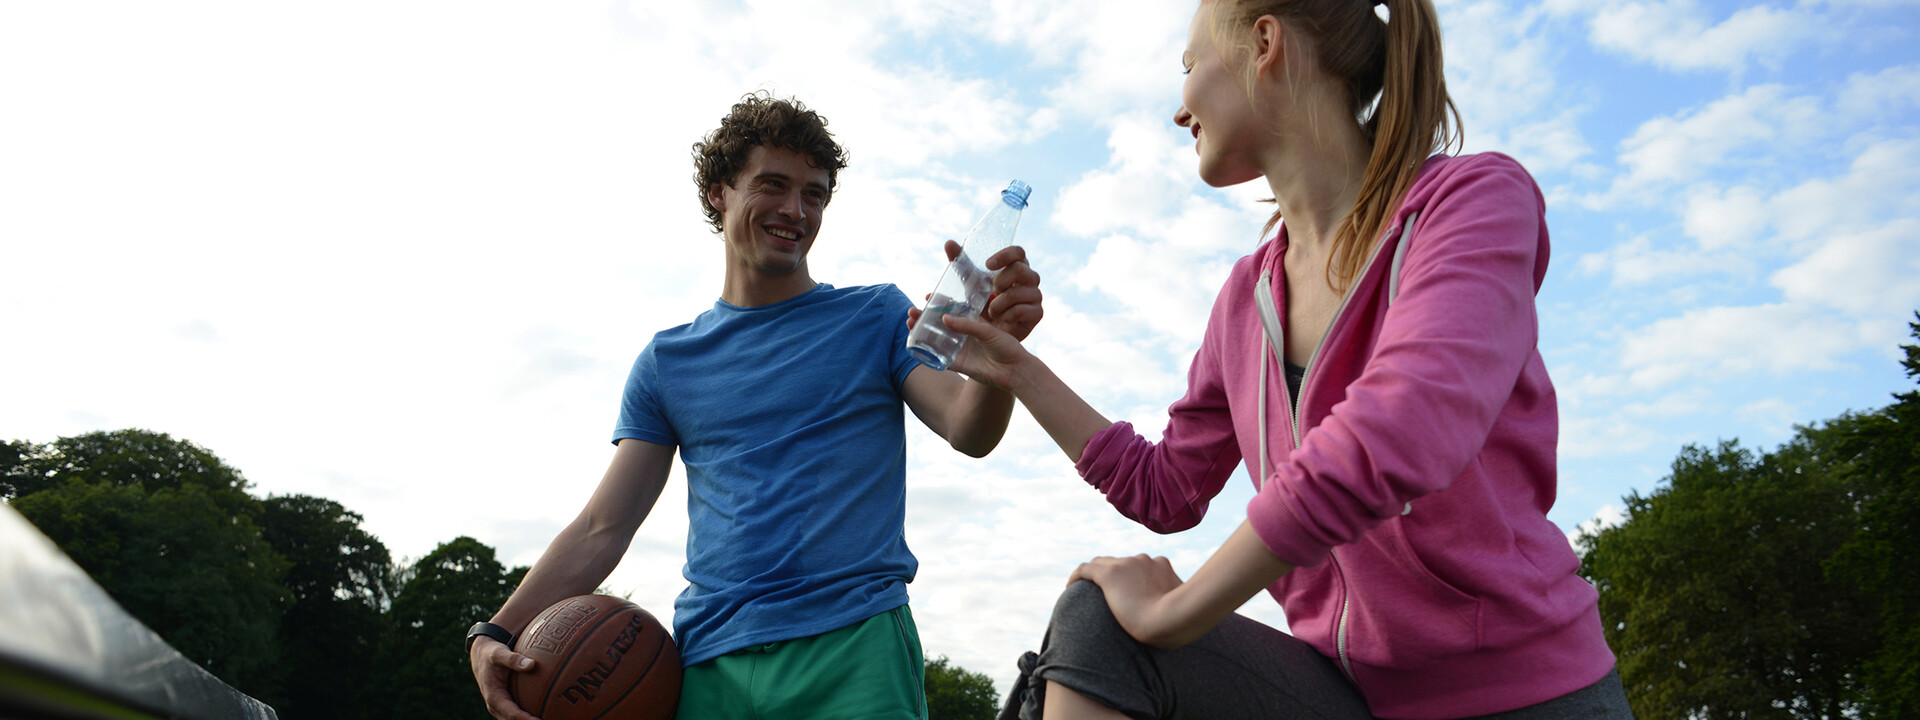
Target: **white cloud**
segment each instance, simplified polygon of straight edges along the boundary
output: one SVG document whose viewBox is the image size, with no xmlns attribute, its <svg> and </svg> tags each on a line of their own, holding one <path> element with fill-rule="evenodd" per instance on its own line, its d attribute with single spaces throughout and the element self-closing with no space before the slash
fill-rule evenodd
<svg viewBox="0 0 1920 720">
<path fill-rule="evenodd" d="M 1920 218 L 1920 136 L 1904 139 L 1879 141 L 1863 147 L 1854 158 L 1846 174 L 1835 178 L 1812 178 L 1779 193 L 1770 204 L 1782 242 L 1802 253 L 1833 235 L 1869 232 L 1896 218 Z"/>
<path fill-rule="evenodd" d="M 1608 276 L 1613 287 L 1644 286 L 1658 283 L 1667 284 L 1704 275 L 1741 275 L 1751 270 L 1751 263 L 1739 255 L 1729 253 L 1705 251 L 1685 244 L 1673 243 L 1665 247 L 1658 247 L 1649 235 L 1637 235 L 1631 239 L 1600 252 L 1585 254 L 1578 258 L 1579 269 L 1586 274 Z"/>
<path fill-rule="evenodd" d="M 1572 531 L 1567 532 L 1568 542 L 1576 548 L 1580 549 L 1579 538 L 1585 534 L 1593 534 L 1609 528 L 1621 525 L 1628 519 L 1624 508 L 1613 503 L 1608 503 L 1601 506 L 1591 518 L 1578 524 Z"/>
<path fill-rule="evenodd" d="M 1907 6 L 1920 7 L 1920 0 L 1824 0 L 1827 4 L 1837 7 L 1872 8 L 1887 8 Z"/>
<path fill-rule="evenodd" d="M 1902 118 L 1901 111 L 1920 106 L 1920 65 L 1910 64 L 1883 69 L 1876 73 L 1858 73 L 1851 75 L 1837 93 L 1836 109 L 1840 114 L 1861 121 Z"/>
<path fill-rule="evenodd" d="M 1632 136 L 1622 142 L 1621 162 L 1627 171 L 1615 179 L 1612 196 L 1631 195 L 1706 178 L 1736 158 L 1742 151 L 1758 147 L 1775 148 L 1789 138 L 1799 143 L 1825 136 L 1819 102 L 1814 97 L 1790 96 L 1785 85 L 1760 85 L 1710 103 L 1700 110 L 1675 117 L 1660 117 L 1642 124 Z"/>
<path fill-rule="evenodd" d="M 1656 389 L 1682 382 L 1705 382 L 1756 373 L 1784 376 L 1796 372 L 1817 372 L 1836 368 L 1840 357 L 1860 347 L 1861 338 L 1854 324 L 1799 304 L 1778 303 L 1739 307 L 1712 307 L 1687 311 L 1677 317 L 1662 319 L 1630 333 L 1621 342 L 1622 364 L 1634 388 Z"/>
<path fill-rule="evenodd" d="M 1536 8 L 1516 8 L 1495 0 L 1438 3 L 1442 19 L 1448 91 L 1462 115 L 1467 149 L 1496 150 L 1512 155 L 1536 172 L 1566 168 L 1591 151 L 1577 122 L 1583 111 L 1570 105 L 1555 71 L 1559 53 L 1543 23 L 1546 18 Z"/>
<path fill-rule="evenodd" d="M 1641 419 L 1659 419 L 1682 418 L 1709 410 L 1712 406 L 1712 395 L 1701 388 L 1696 386 L 1677 388 L 1649 396 L 1639 396 L 1647 399 L 1619 404 L 1619 411 L 1626 416 Z"/>
<path fill-rule="evenodd" d="M 1912 232 L 1892 228 L 1920 217 L 1920 145 L 1920 138 L 1868 142 L 1860 148 L 1844 174 L 1833 177 L 1813 177 L 1771 195 L 1748 184 L 1723 189 L 1711 183 L 1700 183 L 1688 190 L 1681 214 L 1685 233 L 1696 240 L 1701 251 L 1734 251 L 1741 255 L 1722 257 L 1729 262 L 1743 262 L 1743 258 L 1803 258 L 1832 244 L 1838 237 L 1891 235 L 1895 247 Z M 1632 270 L 1650 270 L 1625 260 L 1645 257 L 1648 240 L 1639 236 L 1626 245 L 1582 258 L 1583 268 L 1617 267 L 1617 279 L 1649 279 L 1650 271 L 1636 275 Z M 1654 264 L 1685 254 L 1682 250 L 1673 250 Z M 1826 263 L 1834 262 L 1829 249 Z"/>
<path fill-rule="evenodd" d="M 1661 246 L 1650 235 L 1639 235 L 1605 251 L 1580 257 L 1581 270 L 1609 276 L 1612 286 L 1658 291 L 1684 307 L 1715 297 L 1773 297 L 1757 305 L 1722 300 L 1622 332 L 1618 350 L 1625 385 L 1645 392 L 1739 381 L 1743 377 L 1830 372 L 1847 366 L 1851 355 L 1891 347 L 1904 339 L 1899 319 L 1920 304 L 1920 160 L 1920 139 L 1875 140 L 1868 134 L 1852 145 L 1853 160 L 1843 173 L 1829 177 L 1803 177 L 1796 185 L 1771 193 L 1752 185 L 1698 184 L 1686 192 L 1681 217 L 1684 232 L 1698 243 Z M 1762 396 L 1742 405 L 1736 417 L 1766 424 L 1771 433 L 1807 409 Z M 1682 292 L 1703 287 L 1691 279 L 1711 273 L 1728 281 L 1716 292 Z M 1627 434 L 1631 421 L 1617 418 L 1632 408 L 1617 405 L 1607 411 L 1619 426 L 1610 431 Z M 1592 426 L 1587 432 L 1604 434 L 1610 429 Z M 1717 412 L 1705 404 L 1695 414 Z M 1722 400 L 1718 413 L 1735 407 Z"/>
<path fill-rule="evenodd" d="M 1230 259 L 1201 259 L 1170 243 L 1143 242 L 1128 235 L 1114 235 L 1103 238 L 1076 277 L 1081 286 L 1097 290 L 1119 303 L 1104 316 L 1117 331 L 1136 322 L 1157 333 L 1173 338 L 1189 349 L 1197 347 L 1208 313 L 1232 263 Z"/>
<path fill-rule="evenodd" d="M 1646 121 L 1621 144 L 1620 162 L 1624 169 L 1606 194 L 1586 196 L 1582 202 L 1596 209 L 1608 209 L 1624 198 L 1658 203 L 1675 196 L 1687 203 L 1682 216 L 1688 233 L 1710 249 L 1751 243 L 1763 220 L 1778 226 L 1788 243 L 1834 229 L 1835 224 L 1855 227 L 1916 206 L 1909 188 L 1920 187 L 1920 167 L 1911 161 L 1920 156 L 1911 128 L 1885 125 L 1909 99 L 1898 95 L 1920 76 L 1897 68 L 1875 75 L 1857 75 L 1829 100 L 1815 95 L 1793 95 L 1785 85 L 1758 85 L 1719 99 L 1696 110 Z M 1840 178 L 1807 180 L 1761 204 L 1764 186 L 1726 185 L 1724 178 L 1753 178 L 1749 182 L 1777 182 L 1781 176 L 1795 177 L 1832 160 L 1844 152 L 1855 157 L 1849 174 Z"/>
<path fill-rule="evenodd" d="M 1107 166 L 1084 174 L 1060 193 L 1059 207 L 1051 219 L 1054 226 L 1063 233 L 1084 237 L 1120 232 L 1161 236 L 1170 231 L 1169 222 L 1180 210 L 1185 198 L 1193 196 L 1197 163 L 1190 144 L 1177 142 L 1181 136 L 1170 122 L 1141 113 L 1117 119 L 1106 143 L 1111 158 Z"/>
<path fill-rule="evenodd" d="M 1743 423 L 1759 427 L 1766 437 L 1784 440 L 1793 435 L 1795 424 L 1805 423 L 1805 409 L 1782 398 L 1770 397 L 1743 404 L 1736 411 L 1736 415 Z M 1750 441 L 1759 442 L 1756 438 L 1749 438 Z"/>
<path fill-rule="evenodd" d="M 1514 157 L 1535 174 L 1560 170 L 1580 170 L 1582 160 L 1593 152 L 1579 126 L 1580 111 L 1568 110 L 1543 121 L 1521 123 L 1510 128 L 1504 136 L 1496 138 L 1498 142 L 1490 147 Z"/>
<path fill-rule="evenodd" d="M 1054 106 L 1070 116 L 1105 124 L 1108 118 L 1143 107 L 1159 109 L 1161 123 L 1168 123 L 1179 103 L 1181 81 L 1180 60 L 1194 6 L 1181 2 L 1087 3 L 1037 4 L 1074 17 L 1062 27 L 1071 28 L 1078 51 L 1074 55 L 1073 70 L 1050 88 L 1048 95 Z"/>
<path fill-rule="evenodd" d="M 1783 9 L 1764 5 L 1743 7 L 1717 23 L 1696 0 L 1660 0 L 1594 6 L 1590 39 L 1596 46 L 1668 69 L 1742 71 L 1751 61 L 1775 67 L 1799 47 L 1821 40 L 1833 31 L 1828 28 L 1828 18 L 1804 5 Z"/>
<path fill-rule="evenodd" d="M 993 0 L 984 3 L 964 0 L 915 0 L 889 4 L 903 27 L 918 38 L 940 35 L 970 34 L 993 45 L 990 51 L 1020 57 L 1024 65 L 1013 74 L 1031 73 L 1034 81 L 1045 86 L 1048 119 L 1106 125 L 1114 115 L 1162 105 L 1167 118 L 1178 104 L 1179 55 L 1194 6 L 1153 0 L 1069 0 L 1065 2 L 1039 3 Z M 975 61 L 994 65 L 1000 61 L 990 53 Z"/>
<path fill-rule="evenodd" d="M 1123 337 L 1134 335 L 1138 326 L 1160 337 L 1155 342 L 1185 353 L 1197 346 L 1210 308 L 1232 262 L 1257 247 L 1262 207 L 1240 201 L 1237 210 L 1219 202 L 1220 193 L 1206 192 L 1198 181 L 1191 146 L 1164 121 L 1142 114 L 1117 119 L 1107 144 L 1113 154 L 1107 166 L 1087 172 L 1063 191 L 1052 224 L 1065 234 L 1098 239 L 1092 253 L 1065 278 L 1076 288 L 1098 294 L 1103 322 Z"/>
<path fill-rule="evenodd" d="M 1703 250 L 1729 249 L 1740 250 L 1759 246 L 1772 221 L 1773 211 L 1758 189 L 1744 186 L 1729 188 L 1723 191 L 1711 184 L 1704 183 L 1689 190 L 1682 214 L 1683 227 L 1687 236 L 1694 238 Z"/>
<path fill-rule="evenodd" d="M 1815 304 L 1833 308 L 1853 317 L 1899 315 L 1920 307 L 1920 216 L 1896 220 L 1880 228 L 1864 233 L 1828 236 L 1819 247 L 1801 261 L 1776 272 L 1771 280 L 1789 302 Z"/>
<path fill-rule="evenodd" d="M 717 68 L 726 80 L 718 83 L 735 95 L 758 87 L 798 97 L 830 118 L 832 128 L 857 163 L 891 173 L 920 168 L 963 154 L 989 151 L 1028 141 L 1051 130 L 1057 114 L 1039 112 L 1015 96 L 1007 84 L 968 75 L 965 67 L 949 67 L 938 57 L 920 53 L 903 27 L 914 28 L 916 21 L 902 13 L 876 12 L 871 3 L 752 2 L 752 14 L 721 13 L 700 3 L 631 3 L 638 39 L 659 44 L 649 54 L 676 67 Z M 712 122 L 702 115 L 701 126 Z"/>
<path fill-rule="evenodd" d="M 1651 447 L 1663 437 L 1643 424 L 1621 418 L 1600 417 L 1593 414 L 1578 414 L 1570 412 L 1562 414 L 1558 455 L 1563 458 L 1576 459 L 1606 458 L 1629 454 Z"/>
</svg>

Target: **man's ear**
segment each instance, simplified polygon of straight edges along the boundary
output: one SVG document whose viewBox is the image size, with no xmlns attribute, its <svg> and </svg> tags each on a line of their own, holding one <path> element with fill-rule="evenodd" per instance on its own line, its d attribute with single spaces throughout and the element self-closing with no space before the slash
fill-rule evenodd
<svg viewBox="0 0 1920 720">
<path fill-rule="evenodd" d="M 1253 27 L 1252 68 L 1256 74 L 1263 74 L 1269 71 L 1277 73 L 1286 58 L 1286 37 L 1285 26 L 1273 15 L 1266 15 L 1257 19 Z"/>
<path fill-rule="evenodd" d="M 724 213 L 726 210 L 724 196 L 721 183 L 711 183 L 707 189 L 706 196 L 709 203 L 718 212 Z"/>
</svg>

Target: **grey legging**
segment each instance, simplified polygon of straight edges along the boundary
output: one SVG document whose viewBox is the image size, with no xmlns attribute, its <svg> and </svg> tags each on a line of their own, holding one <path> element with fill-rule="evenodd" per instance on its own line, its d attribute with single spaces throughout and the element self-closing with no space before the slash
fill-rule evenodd
<svg viewBox="0 0 1920 720">
<path fill-rule="evenodd" d="M 1028 653 L 1020 659 L 1020 673 L 999 720 L 1040 720 L 1046 682 L 1052 680 L 1136 719 L 1316 718 L 1330 720 L 1372 720 L 1364 700 L 1329 659 L 1295 637 L 1236 614 L 1195 642 L 1174 651 L 1159 650 L 1133 640 L 1113 617 L 1098 585 L 1082 580 L 1069 586 L 1057 603 L 1039 653 Z M 1617 673 L 1612 672 L 1595 684 L 1555 700 L 1487 717 L 1502 720 L 1556 720 L 1566 718 L 1633 718 Z"/>
</svg>

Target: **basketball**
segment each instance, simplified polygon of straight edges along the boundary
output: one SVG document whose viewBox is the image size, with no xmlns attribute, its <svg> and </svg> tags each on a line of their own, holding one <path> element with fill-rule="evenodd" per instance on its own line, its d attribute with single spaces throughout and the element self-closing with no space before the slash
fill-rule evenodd
<svg viewBox="0 0 1920 720">
<path fill-rule="evenodd" d="M 516 641 L 514 650 L 536 661 L 532 671 L 513 674 L 510 686 L 514 701 L 529 713 L 546 720 L 595 720 L 606 718 L 645 720 L 672 720 L 676 712 L 682 672 L 680 655 L 666 628 L 649 613 L 630 601 L 607 595 L 592 594 L 573 597 L 554 604 L 534 619 Z"/>
</svg>

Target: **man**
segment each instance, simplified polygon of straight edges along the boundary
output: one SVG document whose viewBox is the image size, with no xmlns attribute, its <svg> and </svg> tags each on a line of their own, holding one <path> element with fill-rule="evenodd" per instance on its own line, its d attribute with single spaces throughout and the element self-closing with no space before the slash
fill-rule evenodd
<svg viewBox="0 0 1920 720">
<path fill-rule="evenodd" d="M 918 364 L 904 349 L 910 300 L 893 285 L 841 288 L 815 282 L 806 261 L 846 157 L 819 116 L 797 102 L 756 94 L 744 97 L 694 151 L 703 208 L 725 247 L 725 280 L 720 300 L 691 323 L 658 333 L 633 366 L 621 406 L 612 463 L 582 513 L 556 537 L 505 605 L 470 635 L 470 664 L 491 713 L 502 720 L 528 720 L 504 688 L 511 671 L 530 667 L 504 643 L 551 603 L 594 590 L 615 567 L 661 492 L 677 448 L 687 469 L 690 517 L 685 575 L 689 585 L 675 602 L 675 635 L 685 662 L 680 718 L 925 717 L 923 658 L 905 593 L 918 564 L 904 543 L 904 402 L 922 422 L 960 451 L 979 458 L 995 448 L 1014 406 L 1011 394 Z M 1000 271 L 985 319 L 1023 338 L 1042 317 L 1038 278 L 1015 246 L 987 261 Z"/>
</svg>

